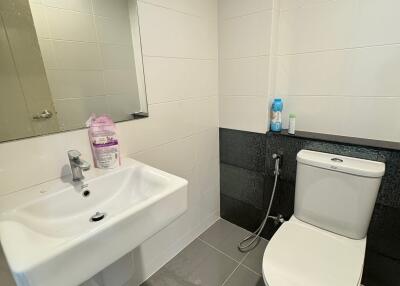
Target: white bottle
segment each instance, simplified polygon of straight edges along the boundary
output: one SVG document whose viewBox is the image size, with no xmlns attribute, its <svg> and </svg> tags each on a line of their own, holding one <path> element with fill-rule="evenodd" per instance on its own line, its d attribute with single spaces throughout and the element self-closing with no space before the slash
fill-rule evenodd
<svg viewBox="0 0 400 286">
<path fill-rule="evenodd" d="M 290 114 L 289 117 L 289 124 L 288 133 L 292 135 L 296 134 L 295 133 L 295 126 L 296 116 L 294 114 Z"/>
</svg>

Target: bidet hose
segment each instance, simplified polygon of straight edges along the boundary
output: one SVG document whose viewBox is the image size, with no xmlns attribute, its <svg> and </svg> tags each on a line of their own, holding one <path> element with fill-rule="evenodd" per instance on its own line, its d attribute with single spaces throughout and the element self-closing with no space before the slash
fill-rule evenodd
<svg viewBox="0 0 400 286">
<path fill-rule="evenodd" d="M 242 252 L 247 252 L 255 248 L 258 244 L 260 240 L 260 235 L 264 228 L 269 216 L 272 206 L 274 198 L 277 185 L 277 181 L 279 176 L 280 168 L 279 170 L 280 162 L 280 158 L 279 156 L 274 154 L 275 162 L 275 167 L 274 174 L 275 176 L 273 188 L 266 215 L 264 219 L 258 228 L 252 233 L 241 241 L 240 241 L 238 245 L 238 249 Z"/>
</svg>

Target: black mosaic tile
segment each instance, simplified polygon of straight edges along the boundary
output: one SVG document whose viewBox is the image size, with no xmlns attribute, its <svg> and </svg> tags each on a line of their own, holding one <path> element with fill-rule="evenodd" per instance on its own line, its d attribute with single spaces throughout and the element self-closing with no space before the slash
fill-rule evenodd
<svg viewBox="0 0 400 286">
<path fill-rule="evenodd" d="M 400 152 L 394 151 L 380 151 L 378 155 L 378 160 L 386 163 L 386 168 L 385 175 L 382 180 L 381 187 L 380 191 L 378 195 L 377 202 L 385 205 L 393 207 L 400 208 Z"/>
<path fill-rule="evenodd" d="M 250 231 L 253 231 L 258 228 L 262 220 L 264 215 L 262 210 L 258 209 L 251 205 L 228 196 L 221 194 L 220 201 L 221 205 L 220 210 L 220 216 L 225 219 L 229 221 Z"/>
<path fill-rule="evenodd" d="M 242 201 L 255 207 L 256 208 L 261 209 L 263 208 L 264 182 L 264 174 L 253 171 L 222 163 L 220 165 L 220 190 L 222 194 L 229 196 L 237 200 Z"/>
<path fill-rule="evenodd" d="M 263 134 L 248 132 L 226 129 L 220 129 L 220 158 L 221 162 L 231 165 L 243 168 L 244 169 L 260 172 L 264 172 L 265 166 L 265 135 Z"/>
<path fill-rule="evenodd" d="M 368 249 L 384 255 L 389 258 L 400 261 L 400 208 L 396 208 L 383 205 L 377 203 L 375 206 L 373 215 L 370 224 L 368 234 L 367 245 Z"/>
<path fill-rule="evenodd" d="M 400 261 L 392 259 L 374 251 L 367 249 L 364 266 L 364 270 L 363 275 L 362 284 L 368 286 L 400 286 L 400 277 L 399 273 L 400 269 Z"/>
</svg>

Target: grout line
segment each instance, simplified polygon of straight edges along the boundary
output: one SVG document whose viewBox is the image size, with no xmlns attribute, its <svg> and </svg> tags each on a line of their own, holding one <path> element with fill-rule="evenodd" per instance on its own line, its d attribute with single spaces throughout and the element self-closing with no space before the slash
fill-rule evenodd
<svg viewBox="0 0 400 286">
<path fill-rule="evenodd" d="M 241 263 L 242 259 L 238 260 L 230 256 L 224 252 L 220 250 L 214 246 L 204 240 L 199 237 L 198 238 L 199 240 L 208 246 L 212 248 L 220 253 L 224 255 L 232 260 L 233 260 L 239 264 Z M 246 254 L 244 257 L 245 257 L 248 255 Z"/>
<path fill-rule="evenodd" d="M 372 96 L 354 95 L 350 94 L 346 95 L 324 94 L 315 95 L 311 94 L 310 95 L 302 94 L 282 94 L 283 96 L 294 97 L 333 97 L 352 98 L 361 98 L 368 99 L 366 98 L 379 99 L 400 99 L 400 97 L 398 96 Z"/>
<path fill-rule="evenodd" d="M 270 11 L 272 12 L 274 10 L 273 7 L 272 8 L 268 8 L 262 9 L 256 11 L 250 12 L 244 14 L 232 16 L 221 19 L 223 22 L 237 19 L 242 18 L 249 16 L 256 15 L 254 14 L 259 14 Z"/>
<path fill-rule="evenodd" d="M 199 96 L 191 96 L 183 98 L 173 99 L 161 101 L 152 102 L 150 101 L 148 105 L 151 106 L 163 104 L 168 103 L 179 102 L 193 100 L 199 100 L 199 101 L 208 99 L 217 98 L 219 97 L 218 94 L 213 94 L 215 95 Z"/>
<path fill-rule="evenodd" d="M 223 57 L 219 58 L 223 61 L 226 60 L 232 60 L 249 59 L 253 58 L 268 57 L 269 55 L 269 53 L 267 54 L 252 55 L 246 56 L 230 57 Z"/>
<path fill-rule="evenodd" d="M 154 3 L 150 1 L 146 0 L 139 0 L 139 2 L 149 5 L 150 5 L 161 8 L 172 11 L 177 13 L 182 14 L 186 16 L 189 16 L 197 18 L 206 18 L 205 16 L 193 14 L 189 12 L 179 10 L 166 6 Z"/>
<path fill-rule="evenodd" d="M 400 43 L 399 42 L 395 42 L 393 43 L 383 44 L 367 45 L 363 45 L 351 47 L 324 49 L 313 50 L 309 51 L 297 52 L 278 53 L 277 55 L 278 57 L 291 56 L 321 53 L 337 51 L 345 51 L 369 48 L 385 47 L 398 46 L 400 45 Z"/>
<path fill-rule="evenodd" d="M 240 265 L 243 265 L 244 261 L 246 260 L 249 255 L 251 251 L 250 251 L 248 252 L 247 252 L 240 262 Z"/>
<path fill-rule="evenodd" d="M 240 265 L 242 266 L 251 272 L 255 274 L 256 274 L 256 275 L 261 277 L 262 275 L 259 273 L 255 271 L 246 265 L 242 263 Z"/>
<path fill-rule="evenodd" d="M 268 98 L 268 96 L 267 94 L 263 95 L 258 95 L 242 94 L 239 95 L 238 93 L 237 95 L 231 94 L 226 94 L 222 93 L 221 92 L 220 97 L 235 98 L 241 98 L 239 97 L 248 98 Z"/>
<path fill-rule="evenodd" d="M 228 282 L 235 272 L 240 266 L 240 263 L 239 263 L 232 272 L 232 274 L 231 272 L 229 276 L 228 274 L 228 276 L 221 285 L 222 286 L 223 286 Z"/>
<path fill-rule="evenodd" d="M 215 61 L 218 59 L 216 58 L 203 58 L 187 57 L 169 56 L 155 55 L 145 54 L 144 52 L 143 57 L 154 58 L 171 59 L 189 60 L 193 60 L 208 61 Z"/>
<path fill-rule="evenodd" d="M 246 253 L 244 257 L 241 259 L 239 263 L 229 276 L 225 279 L 221 286 L 224 286 L 230 279 L 233 275 L 239 268 L 239 267 L 244 264 L 243 263 L 249 254 L 251 252 L 247 252 L 249 253 Z"/>
</svg>

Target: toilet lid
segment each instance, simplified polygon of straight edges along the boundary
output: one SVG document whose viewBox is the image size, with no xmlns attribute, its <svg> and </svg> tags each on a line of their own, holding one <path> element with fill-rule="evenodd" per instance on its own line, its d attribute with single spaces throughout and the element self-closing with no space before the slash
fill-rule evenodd
<svg viewBox="0 0 400 286">
<path fill-rule="evenodd" d="M 263 270 L 264 280 L 271 286 L 354 286 L 359 285 L 362 273 L 366 242 L 365 238 L 361 240 L 356 240 L 337 235 L 310 225 L 299 220 L 293 216 L 290 220 L 282 225 L 272 238 L 265 250 L 263 261 Z"/>
</svg>

